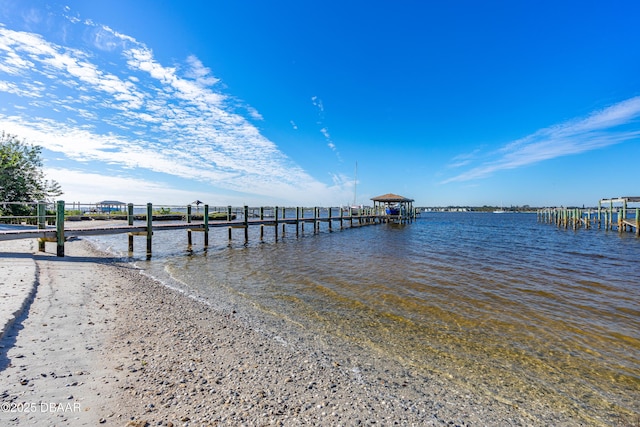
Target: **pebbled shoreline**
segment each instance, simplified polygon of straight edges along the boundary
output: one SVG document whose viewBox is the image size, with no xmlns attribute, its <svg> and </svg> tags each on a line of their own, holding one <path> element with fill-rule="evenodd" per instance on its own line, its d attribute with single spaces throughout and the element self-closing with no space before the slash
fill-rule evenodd
<svg viewBox="0 0 640 427">
<path fill-rule="evenodd" d="M 366 354 L 363 349 L 333 347 L 322 339 L 299 335 L 296 340 L 267 334 L 261 330 L 250 328 L 232 310 L 226 313 L 214 311 L 206 304 L 184 296 L 131 271 L 125 271 L 125 275 L 135 274 L 128 282 L 139 284 L 119 292 L 132 292 L 126 307 L 121 305 L 118 317 L 124 324 L 137 325 L 136 330 L 124 331 L 111 344 L 124 363 L 116 368 L 126 371 L 123 405 L 128 406 L 135 419 L 157 425 L 188 423 L 192 425 L 394 425 L 454 425 L 501 424 L 502 415 L 508 415 L 512 424 L 531 425 L 531 420 L 515 412 L 505 411 L 505 406 L 498 402 L 486 405 L 447 389 L 448 385 L 415 374 Z"/>
<path fill-rule="evenodd" d="M 460 426 L 483 425 L 607 425 L 596 420 L 587 424 L 542 406 L 535 412 L 535 401 L 525 408 L 474 392 L 472 385 L 465 387 L 447 380 L 446 375 L 418 373 L 397 362 L 358 347 L 339 342 L 330 337 L 314 336 L 283 322 L 281 334 L 244 320 L 252 316 L 242 307 L 216 308 L 171 289 L 141 273 L 138 269 L 93 250 L 87 242 L 77 241 L 67 243 L 67 258 L 56 258 L 54 254 L 34 255 L 39 271 L 37 292 L 27 314 L 17 321 L 3 339 L 0 395 L 2 402 L 69 405 L 77 405 L 78 411 L 36 411 L 29 413 L 0 413 L 3 426 L 37 422 L 46 425 L 163 425 L 167 426 L 246 425 L 456 425 Z"/>
</svg>

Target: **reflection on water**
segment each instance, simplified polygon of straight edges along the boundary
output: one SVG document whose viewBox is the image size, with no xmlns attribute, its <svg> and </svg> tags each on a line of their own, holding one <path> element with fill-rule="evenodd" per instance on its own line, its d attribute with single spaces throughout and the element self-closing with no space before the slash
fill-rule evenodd
<svg viewBox="0 0 640 427">
<path fill-rule="evenodd" d="M 299 239 L 289 232 L 283 242 L 260 244 L 254 230 L 247 247 L 236 241 L 228 248 L 226 230 L 209 239 L 219 246 L 188 255 L 175 244 L 186 239 L 183 234 L 161 234 L 154 240 L 154 260 L 143 265 L 152 270 L 162 268 L 189 291 L 213 299 L 222 290 L 280 319 L 285 319 L 312 331 L 356 343 L 398 361 L 418 371 L 435 372 L 517 406 L 527 401 L 573 415 L 584 422 L 616 415 L 640 414 L 640 241 L 632 234 L 591 230 L 569 231 L 536 222 L 535 216 L 523 214 L 457 214 L 429 213 L 411 225 L 396 227 L 384 225 L 311 236 L 309 231 Z M 116 250 L 124 250 L 126 242 L 110 241 Z"/>
</svg>

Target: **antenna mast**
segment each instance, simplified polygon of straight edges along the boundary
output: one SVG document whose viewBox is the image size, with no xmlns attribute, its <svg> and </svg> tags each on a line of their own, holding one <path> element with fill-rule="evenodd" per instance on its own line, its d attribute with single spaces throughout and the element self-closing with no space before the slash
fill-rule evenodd
<svg viewBox="0 0 640 427">
<path fill-rule="evenodd" d="M 357 160 L 355 164 L 354 184 L 354 195 L 353 206 L 356 206 L 356 202 L 357 180 Z"/>
</svg>

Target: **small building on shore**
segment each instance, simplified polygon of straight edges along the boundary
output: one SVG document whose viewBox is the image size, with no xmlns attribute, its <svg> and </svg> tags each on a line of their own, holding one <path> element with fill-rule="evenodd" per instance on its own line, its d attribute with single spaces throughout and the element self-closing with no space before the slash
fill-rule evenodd
<svg viewBox="0 0 640 427">
<path fill-rule="evenodd" d="M 127 204 L 123 202 L 112 200 L 107 200 L 96 203 L 96 211 L 103 213 L 122 212 L 126 212 Z"/>
</svg>

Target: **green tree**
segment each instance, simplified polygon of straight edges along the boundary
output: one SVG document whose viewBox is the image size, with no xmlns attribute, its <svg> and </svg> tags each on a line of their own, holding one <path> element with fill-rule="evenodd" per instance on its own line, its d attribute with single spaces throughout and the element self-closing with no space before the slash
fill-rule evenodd
<svg viewBox="0 0 640 427">
<path fill-rule="evenodd" d="M 45 180 L 42 168 L 43 164 L 41 157 L 41 147 L 27 144 L 14 135 L 8 134 L 3 131 L 0 135 L 0 202 L 33 202 L 59 196 L 63 193 L 58 182 Z M 0 206 L 1 214 L 22 215 L 27 214 L 30 209 L 24 205 L 7 204 Z"/>
</svg>

